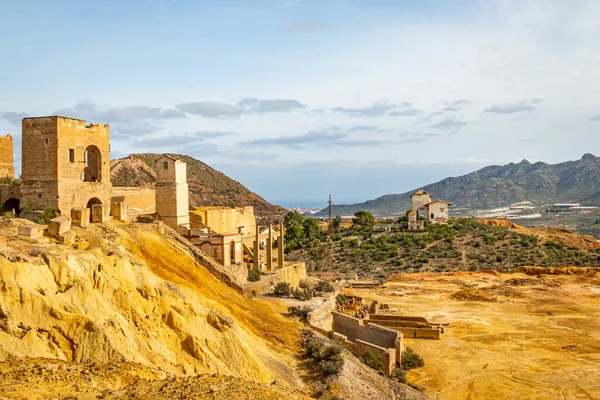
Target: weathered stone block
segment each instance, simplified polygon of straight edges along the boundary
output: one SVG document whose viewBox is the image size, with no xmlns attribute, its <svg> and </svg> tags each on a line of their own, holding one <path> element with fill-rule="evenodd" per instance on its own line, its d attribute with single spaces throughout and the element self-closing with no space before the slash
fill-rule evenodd
<svg viewBox="0 0 600 400">
<path fill-rule="evenodd" d="M 53 236 L 62 235 L 70 230 L 71 226 L 71 219 L 66 216 L 60 216 L 51 220 L 48 226 L 48 233 Z"/>
<path fill-rule="evenodd" d="M 72 225 L 84 228 L 89 227 L 90 217 L 90 208 L 76 208 L 71 210 Z"/>
<path fill-rule="evenodd" d="M 74 245 L 76 234 L 73 232 L 65 232 L 64 234 L 56 236 L 59 242 L 59 243 L 71 246 Z"/>
<path fill-rule="evenodd" d="M 43 231 L 41 226 L 36 224 L 31 224 L 33 225 L 27 225 L 19 226 L 17 232 L 19 237 L 30 240 L 41 238 L 43 235 Z"/>
<path fill-rule="evenodd" d="M 7 246 L 8 240 L 8 236 L 3 236 L 5 235 L 0 234 L 0 248 L 6 248 Z"/>
</svg>

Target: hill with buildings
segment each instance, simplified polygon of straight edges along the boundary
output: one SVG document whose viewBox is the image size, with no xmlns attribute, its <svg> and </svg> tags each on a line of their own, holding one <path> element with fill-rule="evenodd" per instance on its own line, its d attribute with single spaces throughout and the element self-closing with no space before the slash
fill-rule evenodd
<svg viewBox="0 0 600 400">
<path fill-rule="evenodd" d="M 284 211 L 281 207 L 272 205 L 264 199 L 241 184 L 202 162 L 187 155 L 169 154 L 174 157 L 186 161 L 190 204 L 197 206 L 215 205 L 236 206 L 253 206 L 256 214 L 260 216 L 271 216 L 280 214 Z M 154 187 L 156 180 L 156 163 L 162 154 L 133 154 L 128 157 L 111 161 L 111 179 L 113 186 L 122 187 Z"/>
<path fill-rule="evenodd" d="M 552 165 L 543 162 L 531 163 L 526 160 L 516 164 L 512 163 L 502 166 L 489 166 L 469 174 L 457 177 L 450 177 L 421 188 L 437 197 L 449 201 L 462 208 L 483 209 L 505 206 L 516 202 L 527 201 L 549 204 L 560 202 L 580 202 L 585 205 L 600 206 L 600 158 L 587 153 L 580 160 L 570 161 Z M 378 216 L 386 216 L 399 215 L 411 207 L 410 195 L 416 190 L 400 194 L 388 194 L 366 202 L 347 205 L 334 205 L 334 215 L 351 215 L 360 210 L 367 210 Z M 324 209 L 314 216 L 327 216 L 328 209 Z"/>
</svg>

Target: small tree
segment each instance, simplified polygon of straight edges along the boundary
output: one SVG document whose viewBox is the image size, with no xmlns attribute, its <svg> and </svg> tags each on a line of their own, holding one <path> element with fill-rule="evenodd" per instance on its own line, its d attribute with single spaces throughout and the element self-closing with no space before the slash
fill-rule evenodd
<svg viewBox="0 0 600 400">
<path fill-rule="evenodd" d="M 354 218 L 352 219 L 353 225 L 354 225 L 361 228 L 372 227 L 374 224 L 374 215 L 369 212 L 364 210 L 360 210 L 362 211 L 359 211 L 354 214 Z"/>
<path fill-rule="evenodd" d="M 338 215 L 336 215 L 332 222 L 332 226 L 333 230 L 335 233 L 339 232 L 340 229 L 343 221 L 341 217 Z"/>
<path fill-rule="evenodd" d="M 299 287 L 302 289 L 310 290 L 313 286 L 309 279 L 301 279 L 299 283 Z"/>
</svg>

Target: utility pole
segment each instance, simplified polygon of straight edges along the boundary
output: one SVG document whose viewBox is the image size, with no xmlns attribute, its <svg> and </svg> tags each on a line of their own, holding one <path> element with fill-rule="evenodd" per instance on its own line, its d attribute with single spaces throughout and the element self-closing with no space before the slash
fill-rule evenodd
<svg viewBox="0 0 600 400">
<path fill-rule="evenodd" d="M 333 225 L 333 206 L 332 197 L 329 193 L 328 212 L 328 218 L 329 216 L 328 225 L 328 235 L 329 247 L 328 264 L 330 269 L 332 269 L 333 265 L 334 246 L 333 241 L 334 228 Z"/>
<path fill-rule="evenodd" d="M 332 236 L 333 232 L 333 207 L 332 198 L 331 194 L 329 194 L 328 211 L 328 232 L 329 236 Z"/>
</svg>

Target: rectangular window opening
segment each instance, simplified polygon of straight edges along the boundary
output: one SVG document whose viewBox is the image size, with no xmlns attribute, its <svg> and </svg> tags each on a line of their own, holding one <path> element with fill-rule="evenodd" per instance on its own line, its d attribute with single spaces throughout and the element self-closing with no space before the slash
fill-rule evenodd
<svg viewBox="0 0 600 400">
<path fill-rule="evenodd" d="M 168 170 L 168 162 L 166 161 L 164 162 L 163 163 L 163 169 Z"/>
<path fill-rule="evenodd" d="M 75 161 L 75 153 L 74 149 L 68 149 L 68 159 L 70 163 L 74 163 Z"/>
</svg>

